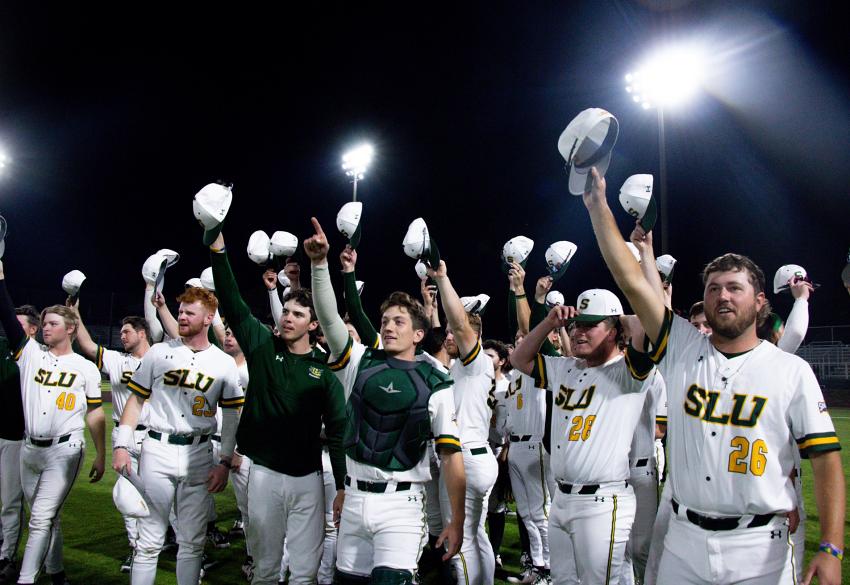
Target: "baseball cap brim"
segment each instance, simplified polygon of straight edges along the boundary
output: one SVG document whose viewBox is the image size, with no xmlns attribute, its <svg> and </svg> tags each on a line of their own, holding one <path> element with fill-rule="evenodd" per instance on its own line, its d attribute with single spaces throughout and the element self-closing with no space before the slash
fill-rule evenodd
<svg viewBox="0 0 850 585">
<path fill-rule="evenodd" d="M 205 230 L 203 236 L 203 244 L 209 246 L 215 241 L 222 230 L 223 222 L 219 223 L 219 224 L 212 228 Z"/>
<path fill-rule="evenodd" d="M 349 243 L 352 249 L 356 249 L 359 244 L 361 239 L 362 227 L 362 216 L 360 221 L 357 226 L 357 227 L 349 240 Z"/>
<path fill-rule="evenodd" d="M 587 314 L 581 314 L 569 319 L 568 318 L 568 322 L 589 323 L 595 324 L 605 320 L 608 316 L 593 315 Z"/>
<path fill-rule="evenodd" d="M 556 270 L 549 270 L 550 275 L 554 282 L 563 277 L 566 272 L 569 265 L 569 261 L 565 261 L 567 262 L 562 263 L 560 267 Z"/>
<path fill-rule="evenodd" d="M 508 274 L 511 268 L 511 265 L 505 261 L 503 257 L 501 259 L 501 268 L 504 274 Z M 521 267 L 525 268 L 528 260 L 527 256 L 526 259 L 518 263 Z"/>
<path fill-rule="evenodd" d="M 657 209 L 657 203 L 654 194 L 649 201 L 646 210 L 640 220 L 639 219 L 641 226 L 646 233 L 652 230 L 657 221 L 658 210 Z"/>
<path fill-rule="evenodd" d="M 156 278 L 154 285 L 155 292 L 160 293 L 162 292 L 164 284 L 164 278 L 166 270 L 168 266 L 168 259 L 163 258 L 158 272 Z"/>
<path fill-rule="evenodd" d="M 429 237 L 429 250 L 423 258 L 430 266 L 432 268 L 436 270 L 439 267 L 441 258 L 440 255 L 439 250 L 434 239 L 431 237 Z"/>
<path fill-rule="evenodd" d="M 675 270 L 675 264 L 670 270 L 668 274 L 665 275 L 663 272 L 659 271 L 659 275 L 660 275 L 662 281 L 668 283 L 672 282 L 672 280 Z"/>
<path fill-rule="evenodd" d="M 0 214 L 0 240 L 4 240 L 7 233 L 7 222 L 4 217 Z"/>
<path fill-rule="evenodd" d="M 574 164 L 570 165 L 569 182 L 569 189 L 571 194 L 579 196 L 588 191 L 592 188 L 592 175 L 589 169 L 595 166 L 600 176 L 604 177 L 610 164 L 613 150 L 609 150 L 601 159 L 589 166 L 578 167 Z"/>
</svg>

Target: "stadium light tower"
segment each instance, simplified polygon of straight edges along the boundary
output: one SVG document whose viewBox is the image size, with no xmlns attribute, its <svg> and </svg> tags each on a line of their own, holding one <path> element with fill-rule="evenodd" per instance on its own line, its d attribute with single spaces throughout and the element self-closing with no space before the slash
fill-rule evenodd
<svg viewBox="0 0 850 585">
<path fill-rule="evenodd" d="M 352 177 L 353 189 L 353 201 L 357 201 L 357 183 L 364 178 L 366 172 L 374 157 L 374 149 L 370 144 L 364 143 L 346 152 L 342 158 L 342 167 L 348 177 Z"/>
<path fill-rule="evenodd" d="M 656 109 L 658 125 L 659 163 L 659 198 L 661 233 L 661 254 L 668 253 L 667 177 L 664 112 L 683 104 L 695 94 L 702 84 L 705 68 L 701 52 L 698 48 L 691 46 L 669 46 L 653 54 L 639 67 L 625 76 L 626 92 L 630 94 L 634 102 L 645 110 Z"/>
</svg>

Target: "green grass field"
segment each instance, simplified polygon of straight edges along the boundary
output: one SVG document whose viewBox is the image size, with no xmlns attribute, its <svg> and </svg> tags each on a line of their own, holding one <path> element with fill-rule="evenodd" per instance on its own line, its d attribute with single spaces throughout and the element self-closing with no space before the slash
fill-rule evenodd
<svg viewBox="0 0 850 585">
<path fill-rule="evenodd" d="M 89 484 L 87 478 L 94 452 L 90 440 L 85 465 L 67 501 L 62 516 L 65 544 L 65 566 L 69 579 L 76 585 L 104 585 L 129 583 L 129 577 L 119 572 L 120 562 L 128 552 L 123 523 L 112 502 L 111 491 L 116 475 L 108 468 L 103 480 L 96 484 Z M 241 576 L 240 567 L 244 557 L 244 540 L 236 539 L 228 549 L 207 552 L 219 563 L 203 581 L 210 584 L 230 584 L 244 582 Z M 831 413 L 844 448 L 842 455 L 845 478 L 850 482 L 850 409 L 832 409 Z M 807 526 L 806 553 L 807 560 L 817 548 L 819 541 L 818 517 L 810 478 L 806 483 L 805 502 L 809 517 Z M 501 554 L 507 570 L 516 571 L 520 552 L 514 515 L 509 518 Z M 238 514 L 232 489 L 229 485 L 226 491 L 216 496 L 219 528 L 226 531 L 231 525 Z M 157 584 L 176 584 L 174 553 L 166 553 L 161 556 Z M 845 523 L 845 542 L 850 542 L 850 532 Z M 106 404 L 108 421 L 112 405 Z M 19 552 L 19 559 L 23 551 L 24 535 Z M 804 473 L 804 477 L 811 478 L 811 473 Z M 47 579 L 43 577 L 40 582 L 47 583 Z"/>
</svg>

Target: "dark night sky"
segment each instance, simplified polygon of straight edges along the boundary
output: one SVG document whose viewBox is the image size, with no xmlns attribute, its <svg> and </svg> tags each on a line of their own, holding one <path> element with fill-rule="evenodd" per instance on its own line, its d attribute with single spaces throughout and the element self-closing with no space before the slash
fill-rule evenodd
<svg viewBox="0 0 850 585">
<path fill-rule="evenodd" d="M 812 325 L 850 323 L 850 304 L 839 277 L 850 240 L 844 226 L 850 210 L 850 100 L 846 32 L 827 3 L 754 2 L 743 12 L 739 2 L 671 2 L 679 7 L 660 10 L 647 1 L 611 2 L 435 5 L 324 3 L 308 12 L 190 9 L 123 4 L 121 10 L 10 3 L 0 10 L 0 141 L 14 160 L 8 176 L 0 179 L 0 210 L 10 223 L 5 263 L 16 302 L 31 289 L 54 290 L 61 300 L 60 276 L 74 267 L 87 273 L 91 290 L 115 291 L 141 301 L 140 268 L 145 258 L 161 246 L 176 249 L 184 257 L 166 278 L 169 296 L 209 264 L 191 210 L 191 196 L 206 183 L 221 177 L 234 182 L 234 203 L 226 224 L 229 248 L 245 293 L 260 295 L 260 271 L 243 252 L 251 231 L 287 229 L 302 238 L 309 235 L 309 215 L 317 215 L 330 235 L 334 257 L 344 243 L 333 226 L 337 209 L 350 197 L 350 187 L 338 166 L 342 150 L 363 137 L 374 141 L 379 158 L 359 190 L 364 204 L 364 232 L 358 276 L 367 282 L 364 300 L 371 314 L 391 289 L 417 290 L 412 261 L 403 255 L 400 244 L 409 221 L 420 215 L 429 222 L 460 294 L 490 293 L 489 333 L 505 335 L 505 283 L 497 257 L 505 240 L 523 233 L 536 241 L 526 285 L 529 289 L 544 269 L 543 253 L 550 242 L 568 238 L 580 249 L 560 288 L 570 300 L 587 287 L 615 287 L 601 261 L 581 199 L 570 196 L 556 141 L 567 122 L 584 107 L 604 107 L 620 118 L 621 132 L 608 178 L 610 201 L 627 236 L 630 221 L 615 199 L 621 184 L 631 173 L 657 172 L 658 152 L 655 118 L 631 104 L 623 89 L 623 74 L 659 40 L 695 35 L 705 39 L 715 64 L 706 91 L 667 119 L 672 254 L 679 259 L 674 306 L 685 308 L 702 294 L 697 275 L 705 262 L 726 250 L 750 254 L 771 279 L 780 264 L 801 263 L 822 286 L 812 303 Z M 790 299 L 775 299 L 780 314 L 787 315 Z"/>
</svg>

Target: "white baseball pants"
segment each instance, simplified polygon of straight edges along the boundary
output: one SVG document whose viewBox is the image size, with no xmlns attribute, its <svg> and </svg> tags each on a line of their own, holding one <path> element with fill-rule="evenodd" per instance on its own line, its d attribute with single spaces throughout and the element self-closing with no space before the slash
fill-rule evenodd
<svg viewBox="0 0 850 585">
<path fill-rule="evenodd" d="M 464 447 L 463 456 L 466 479 L 464 534 L 460 552 L 451 559 L 459 585 L 492 585 L 494 581 L 495 565 L 495 556 L 487 535 L 485 526 L 487 501 L 498 475 L 498 465 L 489 445 L 471 449 Z M 451 521 L 451 507 L 445 483 L 441 481 L 441 507 L 443 511 L 445 526 Z"/>
<path fill-rule="evenodd" d="M 25 442 L 21 451 L 21 464 L 20 469 L 23 491 L 30 509 L 29 533 L 18 581 L 24 583 L 34 583 L 42 564 L 49 575 L 63 571 L 62 547 L 63 543 L 60 520 L 60 513 L 65 500 L 76 478 L 84 458 L 84 448 L 83 431 L 73 433 L 69 441 L 46 447 L 39 447 Z"/>
<path fill-rule="evenodd" d="M 551 551 L 555 551 L 551 558 L 551 574 L 553 583 L 560 585 L 609 585 L 617 582 L 635 513 L 635 498 L 632 489 L 623 482 L 616 482 L 616 486 L 603 484 L 596 494 L 565 494 L 559 490 L 554 499 L 550 514 L 549 538 Z"/>
<path fill-rule="evenodd" d="M 796 583 L 793 562 L 793 544 L 789 535 L 787 520 L 784 516 L 777 516 L 765 526 L 753 528 L 741 528 L 725 531 L 706 530 L 691 523 L 685 516 L 684 507 L 680 507 L 678 515 L 672 514 L 661 560 L 657 584 L 662 585 L 706 585 L 744 583 L 748 585 L 791 585 Z"/>
<path fill-rule="evenodd" d="M 664 547 L 664 543 L 671 519 L 672 513 L 672 491 L 671 482 L 665 482 L 664 486 L 662 490 L 654 523 L 653 524 L 651 540 L 644 577 L 644 583 L 647 585 L 656 585 L 658 577 L 658 572 Z"/>
<path fill-rule="evenodd" d="M 151 514 L 138 520 L 139 534 L 131 576 L 131 585 L 154 585 L 158 556 L 161 550 L 169 520 L 169 514 L 173 507 L 176 513 L 176 535 L 178 546 L 176 574 L 178 585 L 198 585 L 206 534 L 209 494 L 206 483 L 212 464 L 210 440 L 194 445 L 175 445 L 148 437 L 142 444 L 139 468 L 139 474 L 144 484 Z"/>
<path fill-rule="evenodd" d="M 431 479 L 425 482 L 424 487 L 426 495 L 426 503 L 427 525 L 429 534 L 435 537 L 442 533 L 443 527 L 440 492 L 440 472 L 439 459 L 434 450 L 432 445 L 429 445 L 429 460 L 431 475 Z"/>
<path fill-rule="evenodd" d="M 650 457 L 631 463 L 629 484 L 633 487 L 636 499 L 636 510 L 635 517 L 622 566 L 621 576 L 619 581 L 620 585 L 631 585 L 635 583 L 643 583 L 650 545 L 652 540 L 654 523 L 658 507 L 658 491 L 657 472 L 654 459 Z M 637 465 L 643 461 L 642 467 Z"/>
<path fill-rule="evenodd" d="M 14 441 L 0 438 L 0 502 L 2 502 L 2 510 L 0 514 L 3 542 L 0 548 L 0 558 L 15 559 L 21 530 L 21 520 L 23 516 L 23 490 L 21 478 L 21 449 L 23 444 L 22 440 Z"/>
<path fill-rule="evenodd" d="M 248 479 L 248 505 L 250 521 L 246 527 L 246 534 L 254 559 L 254 574 L 253 585 L 278 585 L 284 539 L 288 533 L 293 536 L 286 541 L 290 555 L 290 584 L 297 585 L 315 583 L 322 548 L 324 500 L 321 472 L 311 473 L 302 477 L 291 476 L 274 471 L 252 461 Z"/>
<path fill-rule="evenodd" d="M 423 548 L 427 542 L 425 493 L 421 484 L 414 483 L 408 490 L 389 493 L 370 493 L 361 491 L 346 485 L 345 499 L 337 544 L 337 569 L 345 573 L 366 577 L 370 576 L 373 568 L 380 566 L 410 571 L 414 575 Z"/>
<path fill-rule="evenodd" d="M 511 487 L 516 503 L 517 513 L 522 519 L 528 533 L 530 550 L 533 566 L 550 568 L 550 551 L 548 531 L 551 498 L 547 481 L 549 473 L 549 456 L 545 451 L 541 442 L 537 441 L 518 442 L 511 442 L 508 459 Z"/>
<path fill-rule="evenodd" d="M 318 581 L 320 585 L 333 583 L 336 559 L 337 530 L 333 518 L 333 502 L 337 494 L 328 450 L 323 450 L 322 456 L 323 472 L 322 476 L 325 496 L 324 535 L 321 557 L 318 573 Z"/>
<path fill-rule="evenodd" d="M 247 526 L 250 522 L 250 518 L 248 506 L 248 481 L 251 465 L 251 460 L 247 456 L 241 455 L 241 463 L 238 470 L 231 471 L 230 476 L 232 483 L 238 508 L 242 518 L 244 532 L 247 534 Z M 246 554 L 251 557 L 252 554 L 250 544 L 246 539 Z"/>
</svg>

